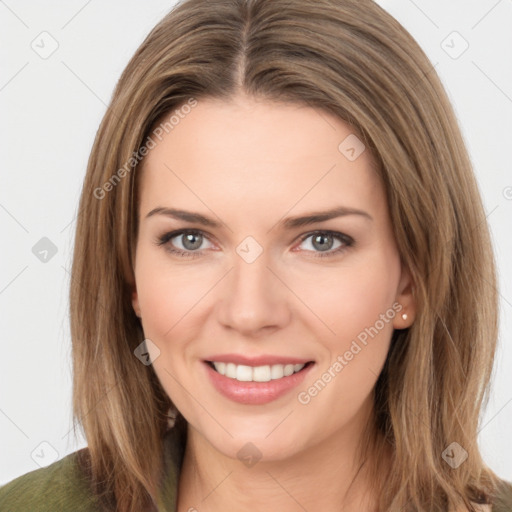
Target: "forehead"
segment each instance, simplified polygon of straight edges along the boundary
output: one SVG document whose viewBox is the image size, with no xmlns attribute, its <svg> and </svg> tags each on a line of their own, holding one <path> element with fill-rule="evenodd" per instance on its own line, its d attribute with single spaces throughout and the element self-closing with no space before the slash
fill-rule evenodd
<svg viewBox="0 0 512 512">
<path fill-rule="evenodd" d="M 207 201 L 219 208 L 229 205 L 242 211 L 260 212 L 275 209 L 284 213 L 299 202 L 302 209 L 318 208 L 320 202 L 330 207 L 340 205 L 357 207 L 364 203 L 377 205 L 382 188 L 372 157 L 353 128 L 337 117 L 324 111 L 300 105 L 261 101 L 239 96 L 227 102 L 213 99 L 200 99 L 196 106 L 164 132 L 145 158 L 141 180 L 141 210 L 147 210 L 159 206 L 180 203 L 180 206 L 196 205 L 204 210 Z"/>
</svg>

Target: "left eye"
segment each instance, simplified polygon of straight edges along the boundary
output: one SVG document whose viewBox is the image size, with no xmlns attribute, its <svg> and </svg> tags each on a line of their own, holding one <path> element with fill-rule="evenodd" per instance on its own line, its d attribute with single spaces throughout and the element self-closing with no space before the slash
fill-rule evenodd
<svg viewBox="0 0 512 512">
<path fill-rule="evenodd" d="M 302 245 L 307 241 L 306 246 L 306 250 L 319 253 L 328 253 L 329 254 L 336 253 L 343 249 L 352 245 L 353 241 L 351 238 L 341 233 L 336 233 L 325 231 L 320 231 L 309 234 L 302 238 Z M 323 254 L 318 255 L 323 256 Z"/>
</svg>

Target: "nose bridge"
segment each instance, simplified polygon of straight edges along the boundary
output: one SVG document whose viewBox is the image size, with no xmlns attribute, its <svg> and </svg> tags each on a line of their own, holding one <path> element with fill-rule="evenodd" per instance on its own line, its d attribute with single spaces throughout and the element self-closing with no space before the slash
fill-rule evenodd
<svg viewBox="0 0 512 512">
<path fill-rule="evenodd" d="M 267 252 L 261 249 L 256 251 L 250 240 L 247 244 L 241 243 L 233 257 L 233 268 L 226 280 L 219 312 L 219 321 L 225 325 L 244 332 L 257 331 L 265 327 L 282 327 L 289 319 L 289 312 L 285 287 L 279 281 L 270 269 L 271 262 Z"/>
</svg>

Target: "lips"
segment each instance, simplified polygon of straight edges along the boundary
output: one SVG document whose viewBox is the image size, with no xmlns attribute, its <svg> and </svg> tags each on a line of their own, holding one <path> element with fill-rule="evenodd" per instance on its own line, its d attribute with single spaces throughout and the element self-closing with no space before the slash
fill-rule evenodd
<svg viewBox="0 0 512 512">
<path fill-rule="evenodd" d="M 282 396 L 300 384 L 314 364 L 311 360 L 277 356 L 266 356 L 250 357 L 231 354 L 227 355 L 216 355 L 203 362 L 210 381 L 219 393 L 225 397 L 236 402 L 249 405 L 260 405 L 268 403 Z"/>
</svg>

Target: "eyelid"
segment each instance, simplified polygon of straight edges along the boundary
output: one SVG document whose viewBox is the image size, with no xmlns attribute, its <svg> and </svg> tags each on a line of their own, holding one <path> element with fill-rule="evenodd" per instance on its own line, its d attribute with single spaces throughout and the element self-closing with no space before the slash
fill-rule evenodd
<svg viewBox="0 0 512 512">
<path fill-rule="evenodd" d="M 200 229 L 194 228 L 183 228 L 164 233 L 163 235 L 157 237 L 156 241 L 157 245 L 164 245 L 168 243 L 172 239 L 185 234 L 190 234 L 199 235 L 206 239 L 213 244 L 213 243 L 209 235 Z M 196 252 L 201 252 L 199 251 L 187 251 L 191 253 Z M 177 249 L 178 251 L 181 249 Z"/>
<path fill-rule="evenodd" d="M 300 241 L 303 241 L 308 238 L 316 234 L 325 234 L 333 236 L 335 238 L 340 239 L 348 243 L 353 243 L 354 239 L 348 235 L 344 233 L 332 230 L 324 229 L 317 229 L 304 234 L 299 237 Z"/>
<path fill-rule="evenodd" d="M 313 253 L 313 257 L 333 257 L 337 255 L 341 254 L 351 247 L 355 244 L 355 240 L 350 236 L 344 233 L 332 230 L 326 229 L 318 229 L 309 232 L 300 236 L 300 244 L 309 238 L 315 235 L 319 234 L 331 236 L 341 242 L 341 246 L 335 249 L 331 249 L 326 251 L 312 251 L 308 250 L 304 252 Z"/>
</svg>

